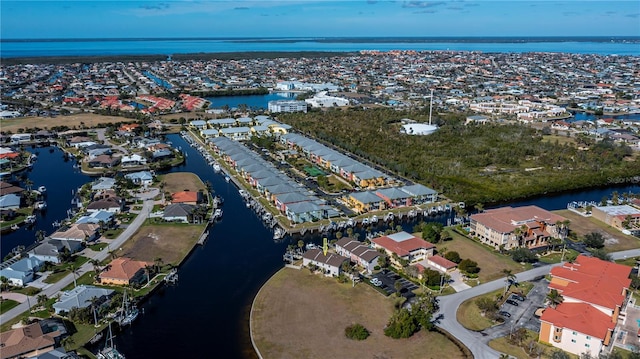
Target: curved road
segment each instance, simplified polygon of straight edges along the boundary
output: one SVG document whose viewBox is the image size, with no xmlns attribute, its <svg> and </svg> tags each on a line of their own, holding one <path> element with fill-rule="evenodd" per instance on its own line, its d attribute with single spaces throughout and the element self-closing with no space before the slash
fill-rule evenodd
<svg viewBox="0 0 640 359">
<path fill-rule="evenodd" d="M 120 248 L 121 245 L 133 235 L 144 222 L 153 208 L 154 202 L 152 198 L 145 198 L 142 209 L 136 217 L 120 235 L 110 243 L 108 247 L 101 251 L 96 253 L 91 259 L 95 259 L 101 261 L 107 258 L 110 250 Z M 21 303 L 17 306 L 6 312 L 0 315 L 0 324 L 4 324 L 23 313 L 29 309 L 29 304 L 35 305 L 37 302 L 37 296 L 30 296 L 27 301 Z M 48 298 L 52 298 L 66 286 L 74 282 L 74 278 L 73 274 L 69 274 L 57 282 L 45 287 L 38 295 L 46 294 Z M 94 268 L 88 261 L 78 269 L 78 276 Z"/>
<path fill-rule="evenodd" d="M 472 353 L 475 358 L 499 358 L 501 353 L 488 346 L 489 339 L 484 337 L 478 332 L 472 331 L 465 328 L 457 321 L 456 313 L 461 303 L 468 299 L 499 289 L 504 287 L 506 277 L 450 295 L 438 297 L 439 303 L 439 312 L 435 313 L 434 317 L 440 317 L 437 326 L 445 330 L 462 342 Z M 542 266 L 516 274 L 517 281 L 528 281 L 540 276 L 548 274 L 551 268 L 562 265 L 562 263 Z M 640 256 L 640 249 L 629 250 L 611 253 L 612 258 L 615 260 Z"/>
</svg>

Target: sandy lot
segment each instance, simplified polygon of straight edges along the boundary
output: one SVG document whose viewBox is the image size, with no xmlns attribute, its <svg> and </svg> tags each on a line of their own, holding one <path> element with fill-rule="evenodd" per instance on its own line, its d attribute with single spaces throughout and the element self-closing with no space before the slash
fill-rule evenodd
<svg viewBox="0 0 640 359">
<path fill-rule="evenodd" d="M 137 122 L 136 120 L 115 116 L 104 116 L 91 113 L 80 113 L 67 116 L 47 117 L 27 117 L 12 119 L 1 120 L 0 125 L 3 132 L 9 132 L 16 133 L 19 128 L 27 129 L 34 128 L 49 129 L 58 126 L 67 126 L 70 128 L 84 128 L 98 127 L 98 125 L 122 122 L 130 123 Z"/>
<path fill-rule="evenodd" d="M 569 229 L 577 234 L 581 237 L 588 233 L 597 232 L 601 233 L 605 239 L 605 250 L 612 252 L 638 248 L 640 247 L 640 241 L 638 238 L 624 234 L 600 221 L 591 217 L 583 217 L 569 210 L 561 210 L 553 212 L 568 219 L 571 221 Z"/>
<path fill-rule="evenodd" d="M 117 251 L 118 256 L 132 258 L 137 260 L 153 262 L 155 258 L 162 258 L 163 262 L 177 264 L 186 256 L 196 243 L 204 228 L 204 225 L 170 224 L 163 224 L 161 225 L 144 225 L 132 238 L 125 242 L 121 250 Z"/>
<path fill-rule="evenodd" d="M 204 184 L 200 178 L 196 174 L 189 172 L 178 172 L 174 173 L 169 173 L 161 177 L 161 181 L 165 183 L 163 191 L 172 193 L 187 190 L 195 192 L 199 190 L 203 190 L 206 188 Z"/>
<path fill-rule="evenodd" d="M 397 359 L 463 358 L 462 352 L 444 336 L 438 333 L 421 331 L 410 338 L 397 340 L 384 336 L 383 329 L 393 312 L 393 298 L 385 297 L 366 284 L 359 284 L 354 288 L 349 284 L 341 284 L 335 279 L 312 274 L 306 269 L 298 270 L 284 267 L 268 281 L 258 294 L 254 302 L 251 321 L 253 337 L 257 347 L 264 359 L 300 359 L 357 358 Z M 345 337 L 343 329 L 354 323 L 362 324 L 372 333 L 365 341 L 354 341 Z"/>
</svg>

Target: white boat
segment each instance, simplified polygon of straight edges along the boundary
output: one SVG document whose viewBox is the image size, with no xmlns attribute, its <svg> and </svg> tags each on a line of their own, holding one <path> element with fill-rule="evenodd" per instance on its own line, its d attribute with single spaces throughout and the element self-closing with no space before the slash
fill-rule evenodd
<svg viewBox="0 0 640 359">
<path fill-rule="evenodd" d="M 362 225 L 368 225 L 369 223 L 369 219 L 365 217 L 365 218 L 362 219 Z"/>
<path fill-rule="evenodd" d="M 17 224 L 14 224 L 10 227 L 12 231 L 13 229 L 14 231 L 19 229 L 19 226 Z"/>
<path fill-rule="evenodd" d="M 213 218 L 216 219 L 220 219 L 222 217 L 223 213 L 222 209 L 218 208 L 214 211 Z"/>
<path fill-rule="evenodd" d="M 44 201 L 38 201 L 40 202 L 36 202 L 35 206 L 34 204 L 35 209 L 40 210 L 42 210 L 46 208 L 47 207 L 47 203 Z"/>
<path fill-rule="evenodd" d="M 36 216 L 34 215 L 30 215 L 25 218 L 25 223 L 30 224 L 31 224 L 35 223 L 36 219 Z"/>
<path fill-rule="evenodd" d="M 282 239 L 286 234 L 286 232 L 285 230 L 279 227 L 276 227 L 274 231 L 273 239 L 276 240 Z"/>
<path fill-rule="evenodd" d="M 225 180 L 226 182 L 230 182 L 230 177 L 229 176 L 225 176 Z"/>
<path fill-rule="evenodd" d="M 45 186 L 43 185 L 38 187 L 38 192 L 41 192 L 39 193 L 44 194 L 47 190 Z"/>
<path fill-rule="evenodd" d="M 373 215 L 370 220 L 370 223 L 374 224 L 378 222 L 378 217 L 375 215 Z"/>
<path fill-rule="evenodd" d="M 130 324 L 138 317 L 139 313 L 138 309 L 135 305 L 130 307 L 129 302 L 127 298 L 127 292 L 125 289 L 123 297 L 123 302 L 120 316 L 117 320 L 120 326 L 123 327 Z"/>
<path fill-rule="evenodd" d="M 97 359 L 125 359 L 125 356 L 116 349 L 113 343 L 113 337 L 111 329 L 111 323 L 109 323 L 109 336 L 105 345 L 104 349 L 97 353 Z"/>
<path fill-rule="evenodd" d="M 216 162 L 213 163 L 213 168 L 215 172 L 219 172 L 221 169 L 220 165 Z"/>
</svg>

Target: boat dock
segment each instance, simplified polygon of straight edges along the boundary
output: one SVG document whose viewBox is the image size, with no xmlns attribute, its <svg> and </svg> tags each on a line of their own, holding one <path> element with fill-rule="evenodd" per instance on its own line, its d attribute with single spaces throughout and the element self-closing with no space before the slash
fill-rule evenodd
<svg viewBox="0 0 640 359">
<path fill-rule="evenodd" d="M 203 233 L 202 234 L 197 242 L 197 244 L 202 245 L 205 243 L 209 236 L 209 232 L 208 230 Z"/>
</svg>

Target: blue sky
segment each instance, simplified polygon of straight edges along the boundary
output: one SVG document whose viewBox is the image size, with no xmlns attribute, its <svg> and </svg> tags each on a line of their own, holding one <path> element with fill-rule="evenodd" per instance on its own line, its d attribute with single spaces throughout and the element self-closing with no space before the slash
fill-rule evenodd
<svg viewBox="0 0 640 359">
<path fill-rule="evenodd" d="M 614 1 L 589 1 L 579 0 L 557 1 L 543 0 L 531 1 L 515 0 L 493 1 L 387 1 L 361 0 L 339 1 L 281 1 L 273 0 L 251 1 L 190 1 L 73 1 L 22 1 L 2 0 L 0 4 L 0 37 L 5 39 L 26 38 L 121 38 L 144 37 L 339 37 L 362 36 L 640 36 L 640 2 L 636 0 Z"/>
</svg>

